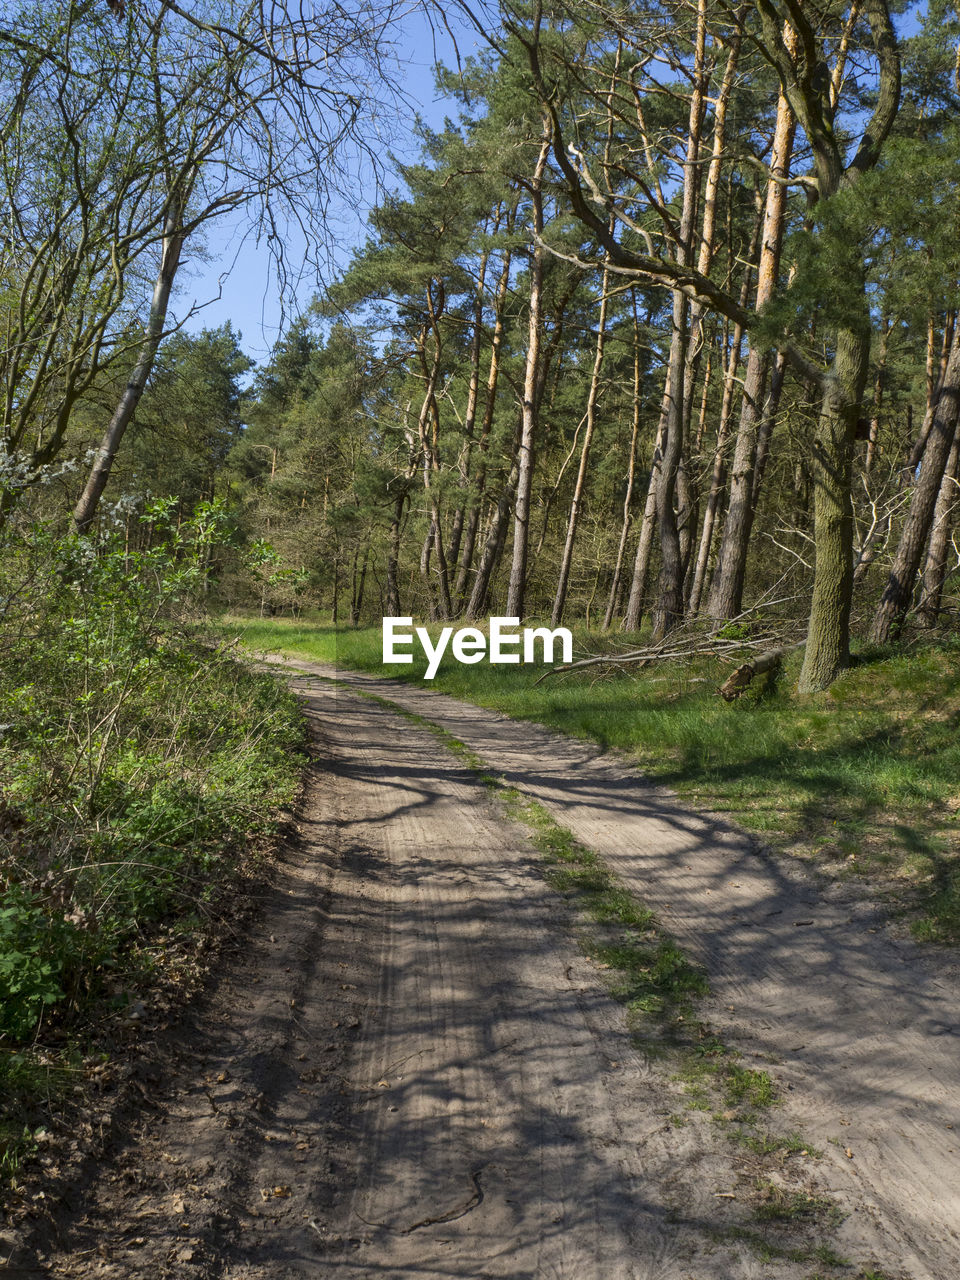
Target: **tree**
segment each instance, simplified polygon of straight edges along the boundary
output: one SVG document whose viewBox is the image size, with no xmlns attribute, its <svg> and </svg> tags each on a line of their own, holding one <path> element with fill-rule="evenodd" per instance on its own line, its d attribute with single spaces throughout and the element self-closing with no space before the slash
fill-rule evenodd
<svg viewBox="0 0 960 1280">
<path fill-rule="evenodd" d="M 1 370 L 6 386 L 5 435 L 8 453 L 19 450 L 41 403 L 49 425 L 30 465 L 48 462 L 60 450 L 73 405 L 107 360 L 121 360 L 130 368 L 124 388 L 104 432 L 73 517 L 80 529 L 90 525 L 121 441 L 135 411 L 169 323 L 170 302 L 180 265 L 194 240 L 228 212 L 244 211 L 250 227 L 272 244 L 283 277 L 285 257 L 279 228 L 285 220 L 298 226 L 315 261 L 325 241 L 324 215 L 333 195 L 347 191 L 345 148 L 363 149 L 376 162 L 363 130 L 378 104 L 368 87 L 385 85 L 381 41 L 390 6 L 310 10 L 247 0 L 209 0 L 183 7 L 174 0 L 149 0 L 124 7 L 17 3 L 0 29 L 0 56 L 7 79 L 0 130 L 5 146 L 2 176 L 9 209 L 5 243 L 9 344 Z M 146 307 L 136 298 L 149 271 L 154 281 Z"/>
<path fill-rule="evenodd" d="M 248 535 L 268 545 L 276 559 L 272 584 L 261 584 L 261 601 L 282 608 L 309 594 L 318 605 L 328 605 L 335 622 L 340 618 L 340 599 L 346 589 L 350 594 L 349 614 L 356 619 L 362 606 L 371 554 L 380 549 L 392 505 L 391 435 L 384 427 L 374 370 L 375 357 L 363 331 L 333 323 L 321 332 L 314 317 L 294 322 L 255 381 L 246 413 L 247 426 L 237 437 L 227 461 L 227 476 L 242 507 L 242 523 Z"/>
<path fill-rule="evenodd" d="M 936 405 L 908 512 L 885 589 L 872 621 L 870 637 L 875 643 L 885 643 L 893 630 L 901 624 L 912 598 L 914 584 L 933 521 L 935 509 L 947 469 L 960 421 L 960 327 L 955 332 L 943 383 Z"/>
<path fill-rule="evenodd" d="M 508 615 L 522 618 L 524 614 L 528 559 L 531 501 L 534 472 L 534 454 L 543 386 L 543 366 L 541 350 L 543 277 L 543 249 L 540 240 L 544 226 L 543 203 L 543 178 L 550 147 L 552 131 L 550 117 L 544 114 L 541 143 L 533 171 L 527 183 L 531 202 L 534 243 L 531 253 L 528 303 L 529 313 L 527 345 L 522 394 L 518 468 L 514 520 L 513 554 L 506 608 Z"/>
<path fill-rule="evenodd" d="M 813 595 L 804 687 L 825 685 L 846 659 L 852 587 L 864 593 L 908 509 L 936 479 L 934 411 L 946 388 L 957 310 L 955 159 L 942 39 L 933 74 L 908 44 L 906 102 L 880 151 L 892 103 L 880 91 L 890 56 L 881 16 L 850 8 L 769 27 L 759 3 L 736 12 L 674 0 L 665 8 L 634 7 L 612 26 L 584 4 L 558 23 L 525 11 L 498 50 L 463 66 L 460 121 L 436 135 L 424 129 L 419 163 L 396 167 L 402 187 L 375 208 L 368 239 L 328 301 L 378 335 L 367 357 L 322 379 L 352 414 L 325 422 L 316 399 L 323 343 L 314 323 L 289 330 L 257 384 L 258 404 L 233 455 L 254 532 L 277 541 L 290 573 L 308 573 L 317 601 L 345 620 L 376 608 L 436 617 L 506 611 L 612 621 L 633 559 L 628 626 L 650 605 L 658 634 L 702 609 L 712 630 L 745 605 L 798 629 L 791 600 Z M 931 601 L 948 558 L 951 486 L 940 482 L 927 551 Z M 924 548 L 928 516 L 910 538 Z M 713 573 L 715 530 L 725 529 Z M 811 46 L 822 66 L 810 74 Z"/>
<path fill-rule="evenodd" d="M 786 100 L 803 130 L 812 155 L 813 173 L 799 178 L 812 204 L 810 235 L 818 246 L 807 258 L 807 280 L 799 279 L 788 302 L 804 297 L 806 284 L 824 282 L 823 265 L 829 259 L 834 305 L 829 316 L 834 332 L 833 348 L 825 365 L 810 357 L 790 333 L 791 323 L 785 315 L 769 338 L 797 372 L 820 388 L 821 406 L 814 451 L 816 565 L 801 686 L 807 692 L 827 687 L 848 661 L 853 578 L 852 453 L 869 360 L 870 318 L 867 304 L 863 212 L 854 195 L 861 178 L 876 166 L 900 106 L 900 58 L 896 36 L 885 0 L 870 0 L 863 9 L 875 70 L 874 107 L 850 150 L 835 127 L 841 102 L 842 68 L 861 13 L 856 4 L 839 25 L 834 17 L 818 19 L 795 5 L 756 0 L 748 33 L 757 50 L 776 73 Z M 681 51 L 675 56 L 690 84 L 686 158 L 680 185 L 683 196 L 679 219 L 658 199 L 640 173 L 630 173 L 646 202 L 663 220 L 668 251 L 658 251 L 650 232 L 627 212 L 618 192 L 623 180 L 619 171 L 601 184 L 592 175 L 590 162 L 577 147 L 570 148 L 539 40 L 526 39 L 525 45 L 535 87 L 554 122 L 554 157 L 574 210 L 614 270 L 671 287 L 674 293 L 674 343 L 668 376 L 679 377 L 687 305 L 710 308 L 747 330 L 762 330 L 761 314 L 745 311 L 729 290 L 690 262 L 689 190 L 699 129 L 705 11 L 700 7 L 693 26 L 686 22 L 688 48 L 695 48 L 691 73 Z M 658 624 L 661 630 L 678 615 L 672 482 L 681 452 L 681 389 L 675 382 L 665 402 L 664 449 L 658 506 L 663 558 Z M 639 26 L 616 33 L 649 59 L 651 46 L 663 35 L 645 13 Z M 630 85 L 629 103 L 638 98 L 635 75 Z M 834 67 L 827 62 L 827 45 L 835 48 Z M 820 272 L 809 269 L 819 251 Z"/>
<path fill-rule="evenodd" d="M 176 495 L 182 516 L 192 510 L 198 502 L 226 496 L 225 462 L 242 434 L 248 398 L 241 383 L 255 363 L 241 350 L 239 336 L 228 323 L 216 329 L 204 329 L 196 336 L 179 332 L 170 337 L 159 352 L 149 381 L 131 425 L 127 448 L 118 468 L 125 491 L 140 494 L 149 489 L 155 496 Z"/>
</svg>

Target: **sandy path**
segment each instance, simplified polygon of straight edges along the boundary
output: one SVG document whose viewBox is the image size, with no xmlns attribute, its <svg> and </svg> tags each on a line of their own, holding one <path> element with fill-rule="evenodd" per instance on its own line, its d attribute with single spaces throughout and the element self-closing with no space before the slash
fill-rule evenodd
<svg viewBox="0 0 960 1280">
<path fill-rule="evenodd" d="M 960 1274 L 960 974 L 955 955 L 930 952 L 893 937 L 856 898 L 857 888 L 826 887 L 796 864 L 758 854 L 755 843 L 706 816 L 693 814 L 610 755 L 542 728 L 449 698 L 426 688 L 339 671 L 338 678 L 425 716 L 464 742 L 518 787 L 539 800 L 658 911 L 667 927 L 709 970 L 714 996 L 704 1013 L 741 1051 L 771 1058 L 788 1097 L 788 1114 L 809 1139 L 823 1147 L 831 1166 L 826 1179 L 851 1213 L 839 1235 L 853 1256 L 876 1256 L 919 1280 L 951 1280 Z M 298 669 L 331 673 L 330 669 L 297 663 Z"/>
<path fill-rule="evenodd" d="M 810 1261 L 765 1261 L 718 1230 L 751 1222 L 747 1193 L 755 1170 L 698 1114 L 678 1129 L 668 1117 L 684 1107 L 678 1086 L 634 1047 L 598 970 L 576 948 L 569 909 L 545 884 L 522 833 L 503 818 L 481 784 L 428 732 L 369 700 L 309 676 L 299 682 L 317 738 L 317 764 L 307 789 L 300 848 L 291 850 L 244 950 L 158 1061 L 152 1111 L 63 1217 L 59 1247 L 12 1274 L 144 1279 L 275 1280 L 327 1276 L 351 1280 L 797 1280 L 840 1274 Z M 957 1077 L 955 997 L 949 986 L 878 934 L 847 926 L 851 910 L 756 855 L 745 841 L 684 810 L 620 765 L 577 743 L 417 688 L 345 676 L 442 724 L 545 804 L 586 843 L 601 851 L 712 968 L 717 995 L 707 1011 L 745 1050 L 779 1057 L 795 1123 L 807 1133 L 840 1137 L 854 1158 L 828 1145 L 823 1182 L 854 1212 L 842 1229 L 850 1256 L 879 1259 L 887 1277 L 952 1280 L 957 1270 L 957 1164 L 949 1103 Z"/>
<path fill-rule="evenodd" d="M 741 1207 L 715 1195 L 737 1181 L 730 1151 L 705 1119 L 678 1130 L 667 1118 L 684 1104 L 678 1087 L 634 1047 L 598 969 L 577 950 L 568 906 L 545 883 L 522 833 L 502 817 L 482 786 L 431 734 L 366 699 L 318 683 L 307 690 L 307 710 L 317 732 L 318 764 L 309 783 L 301 849 L 291 851 L 247 945 L 158 1063 L 152 1109 L 62 1219 L 58 1247 L 12 1274 L 118 1278 L 207 1277 L 223 1280 L 284 1280 L 288 1277 L 412 1280 L 743 1280 L 763 1276 L 800 1280 L 810 1269 L 787 1261 L 763 1268 L 743 1243 L 717 1241 L 717 1228 L 744 1217 Z"/>
</svg>

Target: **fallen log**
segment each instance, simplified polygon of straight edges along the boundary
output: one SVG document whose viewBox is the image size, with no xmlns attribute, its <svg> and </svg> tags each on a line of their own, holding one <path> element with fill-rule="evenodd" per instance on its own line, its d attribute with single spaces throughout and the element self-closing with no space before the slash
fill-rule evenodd
<svg viewBox="0 0 960 1280">
<path fill-rule="evenodd" d="M 785 654 L 803 645 L 806 639 L 783 646 L 784 632 L 796 634 L 802 625 L 799 621 L 781 623 L 778 634 L 771 631 L 748 638 L 730 634 L 732 624 L 738 622 L 739 618 L 719 626 L 712 632 L 706 633 L 696 625 L 675 629 L 657 643 L 639 648 L 590 655 L 545 669 L 533 683 L 537 685 L 554 676 L 587 668 L 605 668 L 624 672 L 630 668 L 639 669 L 654 664 L 685 661 L 698 658 L 711 658 L 719 660 L 731 660 L 751 650 L 759 654 L 753 661 L 755 675 L 769 668 L 760 665 L 769 654 L 781 651 Z M 746 618 L 753 610 L 747 610 L 739 617 Z"/>
<path fill-rule="evenodd" d="M 798 642 L 766 651 L 736 668 L 718 689 L 720 696 L 729 702 L 739 697 L 757 675 L 773 671 L 779 667 L 786 656 L 806 643 L 805 639 Z"/>
</svg>

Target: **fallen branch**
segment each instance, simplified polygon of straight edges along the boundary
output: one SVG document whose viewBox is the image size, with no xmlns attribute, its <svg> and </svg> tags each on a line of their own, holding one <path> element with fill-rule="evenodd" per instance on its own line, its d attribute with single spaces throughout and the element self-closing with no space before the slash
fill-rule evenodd
<svg viewBox="0 0 960 1280">
<path fill-rule="evenodd" d="M 744 649 L 760 649 L 773 643 L 776 638 L 770 634 L 752 639 L 734 638 L 705 637 L 701 634 L 684 642 L 675 634 L 659 644 L 639 649 L 591 656 L 547 669 L 533 684 L 538 684 L 550 676 L 594 666 L 620 667 L 633 666 L 644 666 L 651 663 L 703 657 L 721 658 L 742 653 Z"/>
</svg>

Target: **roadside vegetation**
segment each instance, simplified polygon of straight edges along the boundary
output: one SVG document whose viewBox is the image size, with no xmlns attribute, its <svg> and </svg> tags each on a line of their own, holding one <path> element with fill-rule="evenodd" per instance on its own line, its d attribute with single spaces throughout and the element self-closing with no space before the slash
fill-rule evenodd
<svg viewBox="0 0 960 1280">
<path fill-rule="evenodd" d="M 691 800 L 756 832 L 772 847 L 813 859 L 831 874 L 856 880 L 908 915 L 914 935 L 923 940 L 957 943 L 960 931 L 960 640 L 951 635 L 936 642 L 864 650 L 827 692 L 811 696 L 795 692 L 800 654 L 788 659 L 778 680 L 759 679 L 733 704 L 715 694 L 732 666 L 707 659 L 661 664 L 597 678 L 595 669 L 554 676 L 536 685 L 539 668 L 461 664 L 446 657 L 429 687 L 623 751 L 650 776 Z M 291 653 L 413 682 L 421 682 L 425 663 L 418 652 L 412 665 L 382 666 L 380 628 L 339 629 L 294 619 L 234 619 L 220 622 L 225 634 L 240 636 L 247 647 Z M 586 632 L 574 632 L 578 648 L 597 645 Z"/>
<path fill-rule="evenodd" d="M 208 549 L 223 534 L 217 507 L 202 508 L 194 519 L 171 525 L 167 503 L 147 509 L 150 542 L 134 551 L 117 532 L 88 537 L 55 534 L 42 525 L 8 525 L 0 552 L 0 1099 L 0 1172 L 5 1183 L 16 1180 L 18 1161 L 61 1102 L 142 1018 L 149 1020 L 155 992 L 178 966 L 186 968 L 250 852 L 250 837 L 265 833 L 297 791 L 303 730 L 295 702 L 281 683 L 252 671 L 192 620 L 192 598 L 202 587 Z"/>
</svg>

